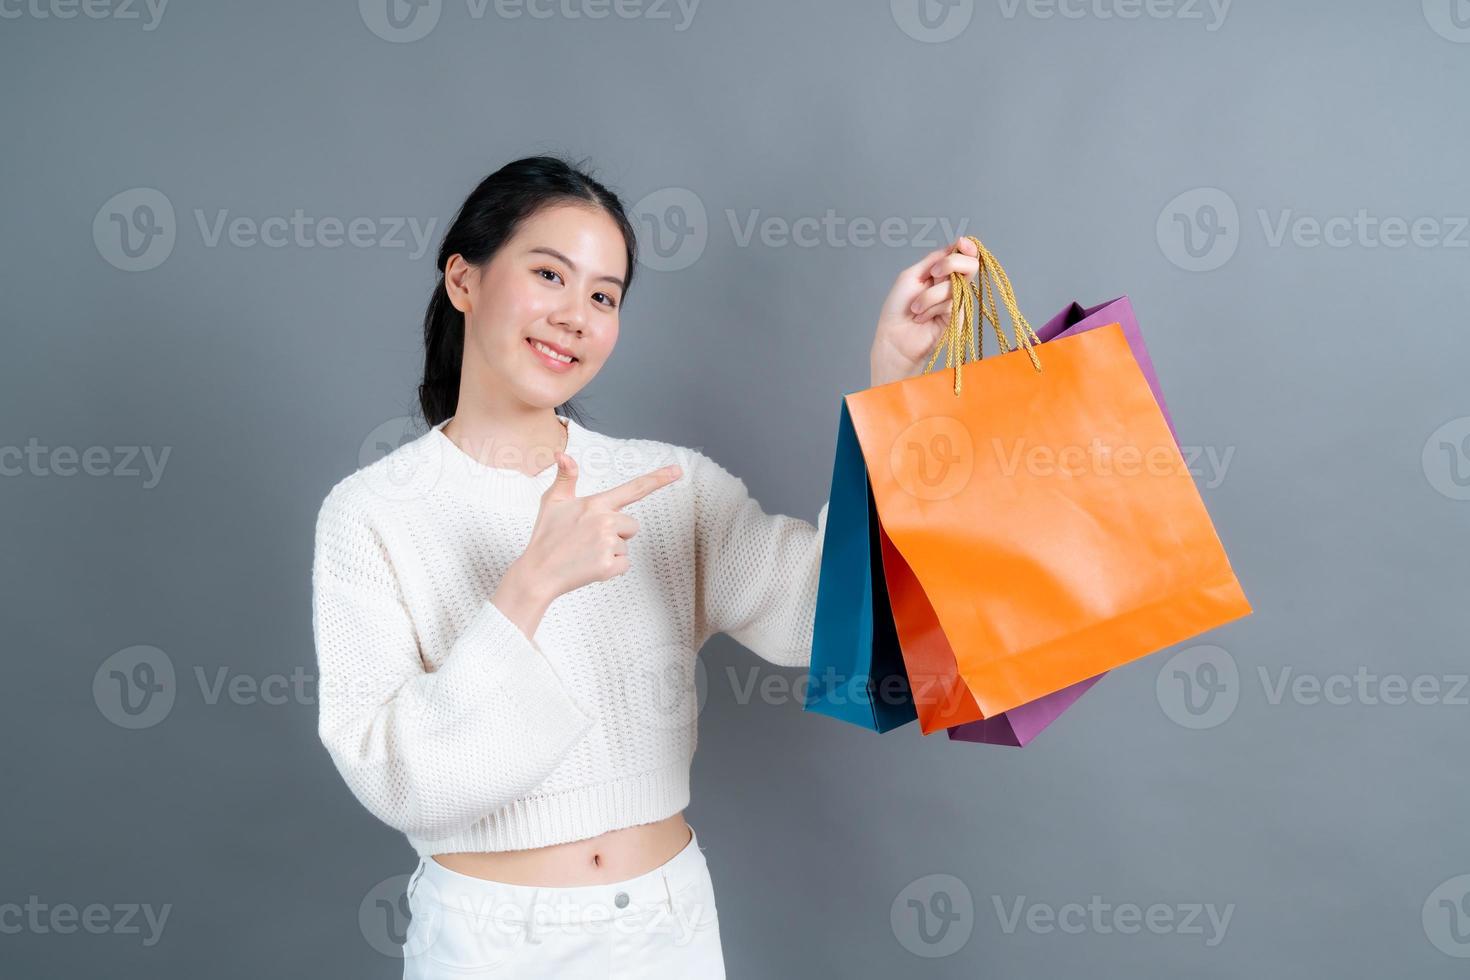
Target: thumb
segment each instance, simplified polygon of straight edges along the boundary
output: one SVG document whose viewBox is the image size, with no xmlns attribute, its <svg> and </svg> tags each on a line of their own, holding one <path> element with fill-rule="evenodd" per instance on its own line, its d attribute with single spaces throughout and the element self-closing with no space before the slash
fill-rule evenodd
<svg viewBox="0 0 1470 980">
<path fill-rule="evenodd" d="M 554 480 L 547 490 L 545 496 L 551 499 L 565 499 L 574 497 L 578 471 L 576 461 L 566 453 L 558 451 L 555 455 L 557 467 L 557 473 Z"/>
</svg>

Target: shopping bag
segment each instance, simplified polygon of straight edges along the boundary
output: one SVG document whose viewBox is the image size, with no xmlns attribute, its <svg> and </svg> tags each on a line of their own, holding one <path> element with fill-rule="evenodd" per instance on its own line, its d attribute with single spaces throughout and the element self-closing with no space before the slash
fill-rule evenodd
<svg viewBox="0 0 1470 980">
<path fill-rule="evenodd" d="M 944 342 L 948 372 L 931 372 L 846 395 L 844 403 L 860 446 L 880 524 L 922 588 L 954 653 L 960 676 L 987 720 L 1248 614 L 1251 610 L 1155 396 L 1117 321 L 1053 340 L 1043 346 L 1019 310 L 1007 275 L 978 238 L 981 263 L 978 294 L 961 279 L 954 291 L 956 310 Z M 1002 353 L 967 362 L 972 317 L 957 315 L 978 303 L 982 326 L 988 310 Z M 994 307 L 998 292 L 1014 325 L 1016 350 L 1007 342 Z"/>
<path fill-rule="evenodd" d="M 819 576 L 810 665 L 803 707 L 881 733 L 907 723 L 916 717 L 903 668 L 877 546 L 878 519 L 866 470 L 844 399 L 839 416 L 838 433 Z"/>
<path fill-rule="evenodd" d="M 1067 709 L 1100 679 L 1099 675 L 992 718 L 953 724 L 947 729 L 951 740 L 1024 746 Z M 1125 295 L 1087 309 L 1074 301 L 1036 331 L 1042 343 L 1116 322 L 1122 327 L 1130 349 L 1144 375 L 1177 444 L 1177 436 L 1150 357 L 1129 298 Z M 902 645 L 904 621 L 896 617 Z M 953 654 L 947 650 L 949 665 L 953 666 Z M 921 725 L 925 714 L 922 705 L 919 709 Z M 890 596 L 896 609 L 900 604 Z M 983 343 L 983 337 L 977 335 L 977 342 Z M 890 592 L 893 587 L 890 574 Z"/>
<path fill-rule="evenodd" d="M 911 691 L 923 734 L 947 727 L 950 739 L 1023 747 L 1067 709 L 1100 678 L 1094 677 L 986 719 L 959 675 L 954 655 L 924 592 L 880 524 L 880 531 L 885 579 Z"/>
<path fill-rule="evenodd" d="M 1075 301 L 1037 330 L 1037 336 L 1042 343 L 1064 336 L 1073 335 L 1113 323 L 1120 324 L 1133 354 L 1177 443 L 1177 433 L 1164 400 L 1158 379 L 1129 298 L 1125 295 L 1089 308 L 1083 308 Z"/>
</svg>

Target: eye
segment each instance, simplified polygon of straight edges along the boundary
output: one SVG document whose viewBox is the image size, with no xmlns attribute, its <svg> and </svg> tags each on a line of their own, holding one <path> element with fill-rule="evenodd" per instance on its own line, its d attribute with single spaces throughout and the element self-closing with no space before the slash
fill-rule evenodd
<svg viewBox="0 0 1470 980">
<path fill-rule="evenodd" d="M 600 292 L 594 295 L 604 298 L 607 302 L 608 309 L 617 309 L 617 302 L 610 296 L 604 292 Z"/>
<path fill-rule="evenodd" d="M 542 273 L 547 273 L 559 280 L 561 275 L 551 268 L 542 267 L 534 270 L 538 275 Z"/>
</svg>

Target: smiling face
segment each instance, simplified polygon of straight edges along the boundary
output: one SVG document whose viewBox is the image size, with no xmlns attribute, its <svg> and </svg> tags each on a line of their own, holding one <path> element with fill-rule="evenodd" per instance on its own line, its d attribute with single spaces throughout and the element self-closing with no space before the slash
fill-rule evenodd
<svg viewBox="0 0 1470 980">
<path fill-rule="evenodd" d="M 507 398 L 533 408 L 556 408 L 590 382 L 610 356 L 617 339 L 624 282 L 627 276 L 627 246 L 617 223 L 602 209 L 568 203 L 545 207 L 526 219 L 487 264 L 476 268 L 455 254 L 446 265 L 445 278 L 450 300 L 465 316 L 464 378 L 460 396 L 501 401 Z M 557 354 L 536 349 L 544 344 Z"/>
</svg>

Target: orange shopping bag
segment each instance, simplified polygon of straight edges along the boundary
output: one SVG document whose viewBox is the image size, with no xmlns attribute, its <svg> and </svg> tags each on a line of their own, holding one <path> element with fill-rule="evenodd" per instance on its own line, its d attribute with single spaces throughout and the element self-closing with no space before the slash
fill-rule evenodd
<svg viewBox="0 0 1470 980">
<path fill-rule="evenodd" d="M 946 640 L 959 675 L 984 718 L 1012 709 L 1249 614 L 1251 610 L 1152 391 L 1117 323 L 1050 341 L 1043 348 L 1021 314 L 1006 273 L 976 238 L 982 262 L 977 286 L 957 282 L 951 328 L 945 339 L 947 372 L 933 372 L 849 394 L 846 402 L 863 452 L 881 525 L 927 597 L 944 636 L 928 646 L 937 655 Z M 968 362 L 972 302 L 986 320 L 987 303 L 1002 355 Z M 905 660 L 916 701 L 923 684 L 947 686 L 942 670 L 926 677 L 904 643 Z M 998 292 L 1016 329 L 1016 349 L 1012 350 L 995 313 Z M 942 692 L 951 711 L 967 711 L 961 694 L 948 685 Z"/>
</svg>

